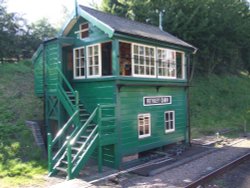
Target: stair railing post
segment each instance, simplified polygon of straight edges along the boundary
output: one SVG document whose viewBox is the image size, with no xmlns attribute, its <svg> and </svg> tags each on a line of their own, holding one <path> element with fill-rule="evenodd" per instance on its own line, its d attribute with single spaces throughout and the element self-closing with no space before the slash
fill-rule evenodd
<svg viewBox="0 0 250 188">
<path fill-rule="evenodd" d="M 101 138 L 101 134 L 102 118 L 102 109 L 100 104 L 98 104 L 98 114 L 97 118 L 98 116 L 97 124 L 98 128 L 97 126 L 98 142 L 99 142 L 98 145 L 98 172 L 101 173 L 102 171 L 102 153 Z"/>
<path fill-rule="evenodd" d="M 77 91 L 75 91 L 75 104 L 78 111 L 79 108 L 79 92 Z"/>
<path fill-rule="evenodd" d="M 69 180 L 73 178 L 72 175 L 72 151 L 71 144 L 69 138 L 71 137 L 67 137 L 67 144 L 68 142 L 67 147 L 67 160 L 68 166 L 67 170 L 68 178 Z"/>
<path fill-rule="evenodd" d="M 52 166 L 52 137 L 51 133 L 49 133 L 47 134 L 48 144 L 48 168 L 49 172 L 52 172 L 53 167 Z"/>
</svg>

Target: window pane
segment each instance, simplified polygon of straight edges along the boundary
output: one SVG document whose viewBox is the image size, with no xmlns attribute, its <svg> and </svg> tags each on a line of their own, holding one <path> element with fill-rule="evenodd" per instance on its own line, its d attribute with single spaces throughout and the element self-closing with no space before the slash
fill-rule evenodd
<svg viewBox="0 0 250 188">
<path fill-rule="evenodd" d="M 144 57 L 142 56 L 140 56 L 139 63 L 141 65 L 145 64 L 144 63 Z"/>
<path fill-rule="evenodd" d="M 138 54 L 138 46 L 136 45 L 134 45 L 134 53 L 137 54 Z"/>
<path fill-rule="evenodd" d="M 84 76 L 84 68 L 79 69 L 81 70 L 81 74 L 79 75 Z"/>
<path fill-rule="evenodd" d="M 89 67 L 89 75 L 93 75 L 92 67 Z"/>
<path fill-rule="evenodd" d="M 138 65 L 139 62 L 138 57 L 138 56 L 133 57 L 136 58 L 134 60 L 134 64 Z"/>
<path fill-rule="evenodd" d="M 170 129 L 169 128 L 169 122 L 166 122 L 166 130 Z"/>
<path fill-rule="evenodd" d="M 94 55 L 98 55 L 98 45 L 95 45 L 94 48 Z"/>
<path fill-rule="evenodd" d="M 84 49 L 81 49 L 81 57 L 84 57 Z"/>
<path fill-rule="evenodd" d="M 92 56 L 92 49 L 93 51 L 92 47 L 88 47 L 88 56 Z"/>
<path fill-rule="evenodd" d="M 98 56 L 94 56 L 94 64 L 97 65 L 98 65 Z"/>
<path fill-rule="evenodd" d="M 139 53 L 140 55 L 144 55 L 144 48 L 145 47 L 141 46 L 139 48 Z"/>
<path fill-rule="evenodd" d="M 149 134 L 149 125 L 145 125 L 145 134 Z"/>
<path fill-rule="evenodd" d="M 139 135 L 144 135 L 144 133 L 143 126 L 140 126 L 139 129 Z"/>
<path fill-rule="evenodd" d="M 134 66 L 134 72 L 135 74 L 139 74 L 139 71 L 137 70 L 139 70 L 138 67 L 139 66 Z"/>
<path fill-rule="evenodd" d="M 95 75 L 99 75 L 99 69 L 97 65 L 95 68 Z"/>
</svg>

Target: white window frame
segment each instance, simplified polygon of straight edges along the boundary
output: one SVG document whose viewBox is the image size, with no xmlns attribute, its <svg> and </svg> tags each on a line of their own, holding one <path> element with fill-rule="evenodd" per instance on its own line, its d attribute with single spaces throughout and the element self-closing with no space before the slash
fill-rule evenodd
<svg viewBox="0 0 250 188">
<path fill-rule="evenodd" d="M 88 31 L 88 35 L 89 35 L 89 23 L 88 22 L 84 22 L 86 23 L 79 24 L 79 29 L 78 34 L 79 32 L 79 38 L 82 39 L 86 38 L 87 37 L 82 37 L 82 32 Z M 88 27 L 88 28 L 84 29 L 82 29 L 82 25 L 86 25 L 87 23 Z"/>
<path fill-rule="evenodd" d="M 182 80 L 186 79 L 186 73 L 187 75 L 186 70 L 187 72 L 186 67 L 186 63 L 185 52 L 181 51 L 176 51 L 176 53 L 180 53 L 182 57 L 181 68 L 182 66 L 182 77 L 177 79 L 182 79 Z M 177 55 L 176 54 L 176 58 L 177 60 Z M 177 61 L 176 62 L 176 67 L 177 65 Z M 177 71 L 177 68 L 176 69 Z"/>
<path fill-rule="evenodd" d="M 86 51 L 87 64 L 86 69 L 87 67 L 87 77 L 90 78 L 94 78 L 101 77 L 102 75 L 102 64 L 101 59 L 102 61 L 101 54 L 101 45 L 99 42 L 98 44 L 94 44 L 92 45 L 86 46 L 87 52 Z M 94 46 L 97 46 L 98 48 L 98 70 L 99 68 L 98 74 L 90 75 L 89 66 L 90 68 L 89 55 L 89 49 L 90 47 L 94 48 Z M 92 50 L 92 55 L 91 57 L 93 58 L 92 60 L 94 66 L 94 55 L 95 57 L 94 52 L 94 50 Z"/>
<path fill-rule="evenodd" d="M 74 79 L 80 79 L 85 78 L 85 72 L 86 74 L 85 68 L 86 70 L 86 64 L 85 66 L 86 62 L 86 58 L 85 49 L 84 47 L 77 47 L 79 48 L 74 48 L 73 51 L 73 71 Z M 84 70 L 84 74 L 81 76 L 77 76 L 76 74 L 76 70 L 77 68 L 79 69 L 83 68 L 80 66 L 81 64 L 79 61 L 79 66 L 80 67 L 76 67 L 76 60 L 82 59 L 81 58 L 85 59 L 84 60 L 84 64 L 83 66 Z M 76 57 L 76 50 L 83 50 L 84 52 L 84 56 L 81 56 L 80 52 L 78 57 Z"/>
<path fill-rule="evenodd" d="M 145 113 L 141 114 L 138 114 L 137 119 L 138 125 L 137 123 L 138 129 L 138 135 L 139 139 L 149 137 L 151 136 L 151 114 L 149 113 Z M 142 117 L 143 119 L 143 123 L 142 121 L 143 125 L 142 123 L 143 130 L 145 133 L 145 126 L 147 125 L 145 121 L 145 118 L 148 118 L 148 125 L 149 127 L 148 134 L 146 134 L 140 135 L 140 127 L 141 127 L 140 123 L 140 119 L 138 118 Z"/>
<path fill-rule="evenodd" d="M 175 130 L 175 111 L 165 111 L 164 114 L 164 125 L 165 133 L 168 133 L 176 131 Z M 168 123 L 171 123 L 172 121 L 173 125 L 173 128 L 171 129 L 167 129 L 166 126 L 167 128 L 166 124 Z M 170 113 L 174 114 L 172 115 L 173 119 L 171 119 L 167 120 L 166 118 L 166 114 L 169 114 L 169 118 L 170 117 Z"/>
<path fill-rule="evenodd" d="M 177 70 L 176 53 L 178 51 L 166 48 L 157 48 L 157 56 L 158 56 L 158 50 L 160 50 L 165 53 L 165 55 L 166 59 L 159 58 L 157 57 L 157 61 L 158 65 L 157 67 L 158 75 L 159 78 L 176 79 L 177 77 Z M 172 76 L 170 72 L 170 75 L 165 75 L 167 76 L 161 75 L 159 75 L 159 68 L 165 68 L 163 67 L 159 67 L 159 60 L 168 61 L 172 61 L 168 63 L 169 62 L 165 62 L 163 63 L 167 64 L 165 65 L 170 67 L 173 62 L 174 64 L 174 75 Z M 174 58 L 172 59 L 168 56 L 170 55 L 171 57 L 172 53 L 174 53 Z M 165 69 L 166 73 L 168 70 L 167 66 L 166 68 L 165 66 L 166 70 Z"/>
<path fill-rule="evenodd" d="M 138 43 L 131 43 L 131 50 L 132 66 L 132 76 L 137 77 L 138 77 L 155 78 L 156 76 L 156 48 L 152 46 L 140 44 Z M 134 48 L 136 46 L 138 46 L 139 49 L 140 46 L 144 48 L 144 54 L 143 53 L 144 61 L 144 65 L 143 63 L 145 70 L 143 71 L 146 71 L 146 67 L 148 67 L 146 64 L 145 60 L 146 56 L 146 51 L 145 49 L 148 48 L 153 48 L 154 56 L 153 55 L 154 61 L 153 60 L 154 66 L 153 64 L 154 71 L 153 75 L 140 74 L 136 74 L 135 71 L 135 60 L 134 55 L 135 57 Z M 137 55 L 139 56 L 140 54 L 138 53 Z M 150 57 L 152 56 L 147 56 Z M 148 66 L 150 67 L 152 66 Z"/>
</svg>

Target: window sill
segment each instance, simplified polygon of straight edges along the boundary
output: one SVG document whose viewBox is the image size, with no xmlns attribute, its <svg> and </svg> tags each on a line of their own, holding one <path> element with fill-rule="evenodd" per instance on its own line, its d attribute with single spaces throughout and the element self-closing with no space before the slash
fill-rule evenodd
<svg viewBox="0 0 250 188">
<path fill-rule="evenodd" d="M 139 139 L 139 140 L 150 137 L 152 135 L 142 135 L 138 137 Z"/>
<path fill-rule="evenodd" d="M 166 133 L 164 134 L 168 134 L 173 133 L 176 131 L 174 130 L 169 130 L 164 132 Z"/>
</svg>

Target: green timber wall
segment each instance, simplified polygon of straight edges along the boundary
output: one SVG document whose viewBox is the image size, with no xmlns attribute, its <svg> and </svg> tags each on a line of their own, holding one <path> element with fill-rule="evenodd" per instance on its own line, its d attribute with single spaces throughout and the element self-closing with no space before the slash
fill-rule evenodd
<svg viewBox="0 0 250 188">
<path fill-rule="evenodd" d="M 44 90 L 44 86 L 43 69 L 43 52 L 40 47 L 37 52 L 36 56 L 33 60 L 34 70 L 34 84 L 35 94 L 38 96 L 43 96 Z"/>
<path fill-rule="evenodd" d="M 78 80 L 80 81 L 75 80 L 73 81 L 73 85 L 75 89 L 79 92 L 79 96 L 81 103 L 83 103 L 88 112 L 90 113 L 96 108 L 98 104 L 116 104 L 116 99 L 115 84 L 114 80 L 110 79 L 100 78 L 96 78 L 98 79 L 94 79 Z M 100 144 L 105 146 L 102 147 L 103 153 L 103 164 L 112 167 L 117 167 L 116 148 L 115 144 L 111 144 L 105 143 L 105 139 L 103 139 L 103 143 Z M 117 143 L 117 136 L 114 136 L 108 139 L 110 143 Z M 95 151 L 94 158 L 97 156 L 97 151 Z"/>
<path fill-rule="evenodd" d="M 120 138 L 119 143 L 121 157 L 162 146 L 168 144 L 173 143 L 187 139 L 186 137 L 187 125 L 187 116 L 186 91 L 184 87 L 160 87 L 157 92 L 156 87 L 150 86 L 125 86 L 120 89 L 119 97 L 118 102 L 119 109 L 118 116 L 120 117 L 119 124 L 120 132 L 118 132 Z M 151 136 L 144 138 L 139 139 L 138 134 L 138 127 L 137 116 L 141 113 L 151 113 Z M 143 106 L 143 97 L 148 96 L 162 96 L 165 95 L 172 96 L 172 104 L 165 105 L 147 106 Z M 164 116 L 164 112 L 170 110 L 175 110 L 175 131 L 170 133 L 165 133 Z"/>
<path fill-rule="evenodd" d="M 60 44 L 59 46 L 57 39 L 56 41 L 52 41 L 45 44 L 45 52 L 46 70 L 46 74 L 45 72 L 46 77 L 47 91 L 48 94 L 54 94 L 54 92 L 56 92 L 55 87 L 58 83 L 59 82 L 58 77 L 58 72 L 56 69 L 61 67 L 59 60 L 60 62 Z"/>
</svg>

